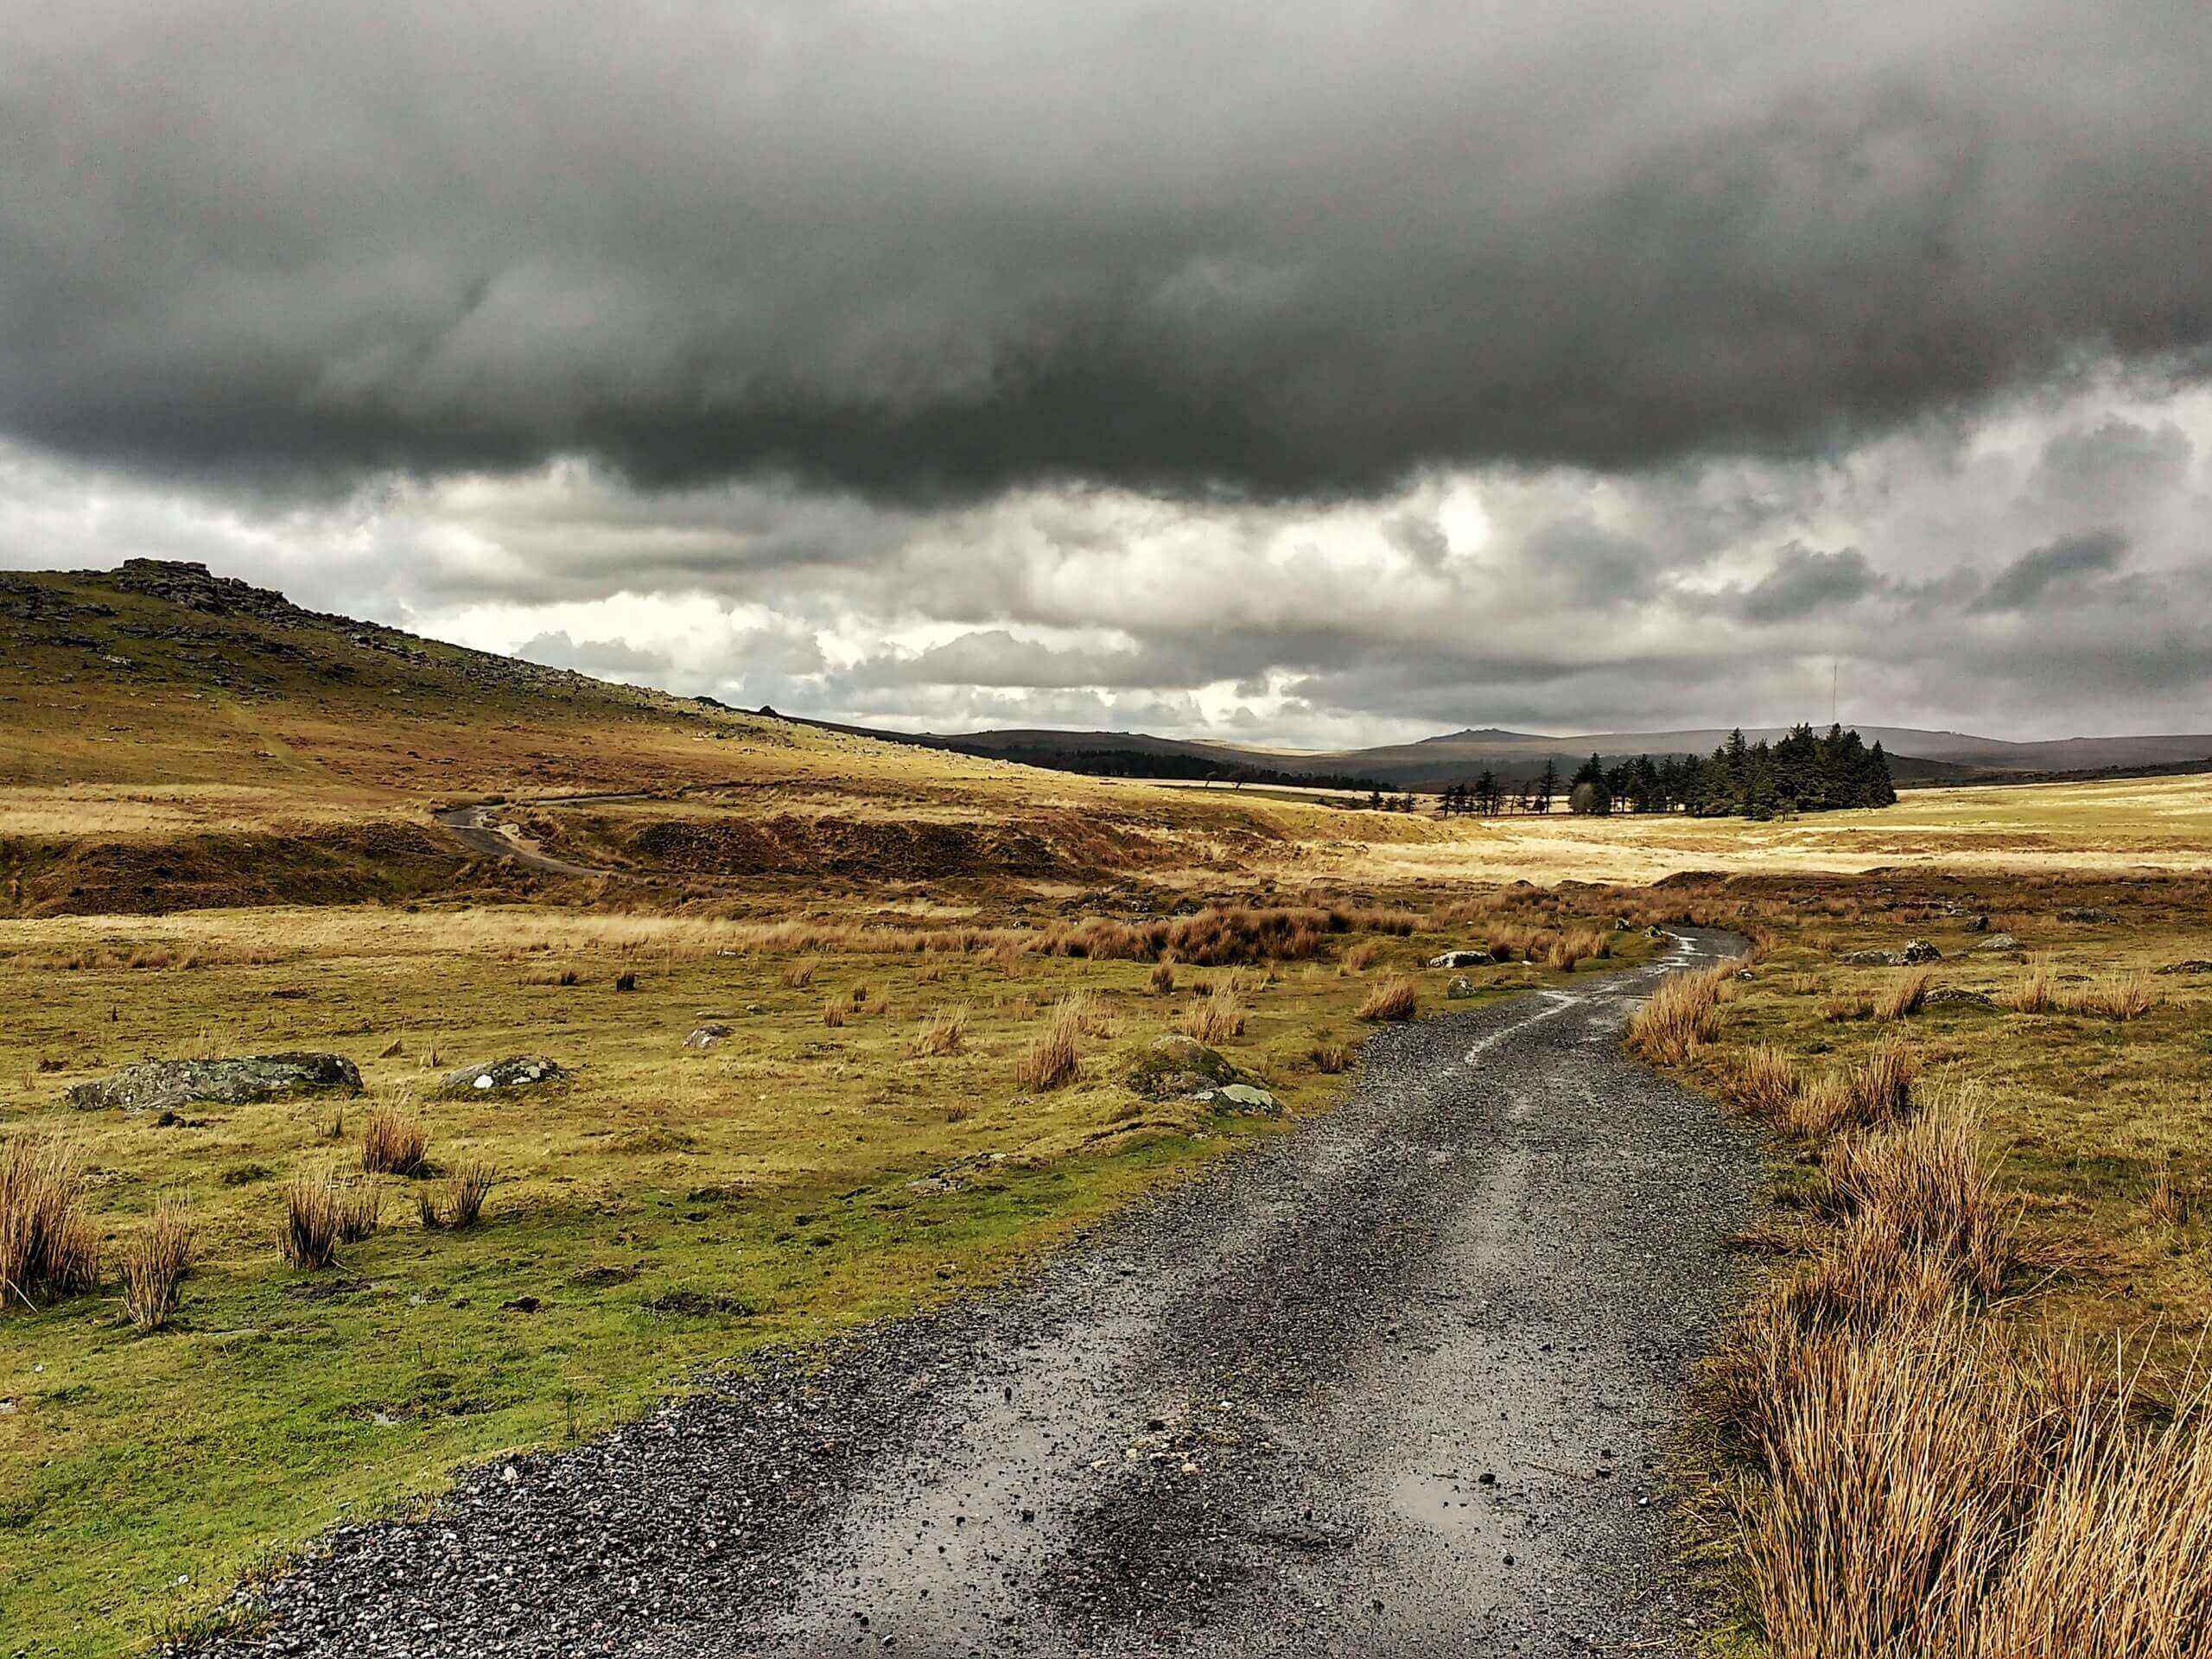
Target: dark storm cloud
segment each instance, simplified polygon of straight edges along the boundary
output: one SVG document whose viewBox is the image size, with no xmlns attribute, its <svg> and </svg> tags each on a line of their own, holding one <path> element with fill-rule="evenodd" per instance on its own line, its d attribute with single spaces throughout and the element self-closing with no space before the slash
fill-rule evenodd
<svg viewBox="0 0 2212 1659">
<path fill-rule="evenodd" d="M 518 467 L 556 452 L 595 452 L 656 485 L 779 469 L 884 495 L 975 494 L 1039 478 L 1286 495 L 1365 491 L 1429 461 L 1497 461 L 1623 467 L 1696 451 L 1800 449 L 2111 356 L 2169 369 L 2212 340 L 2211 14 L 2200 0 L 2010 0 L 1945 7 L 1878 0 L 1842 10 L 1726 0 L 1640 0 L 1605 7 L 1214 0 L 981 0 L 960 9 L 816 0 L 558 8 L 513 0 L 328 8 L 218 0 L 18 8 L 0 74 L 0 431 L 65 452 L 224 477 Z"/>
<path fill-rule="evenodd" d="M 2113 532 L 2100 532 L 2055 541 L 2030 551 L 2005 567 L 1967 609 L 1975 614 L 2029 610 L 2056 588 L 2072 587 L 2085 579 L 2117 572 L 2126 553 L 2126 542 Z"/>
<path fill-rule="evenodd" d="M 1785 550 L 1768 575 L 1742 595 L 1738 609 L 1745 620 L 1763 624 L 1790 621 L 1861 600 L 1876 592 L 1883 584 L 1862 553 L 1853 548 L 1830 554 L 1794 547 Z"/>
</svg>

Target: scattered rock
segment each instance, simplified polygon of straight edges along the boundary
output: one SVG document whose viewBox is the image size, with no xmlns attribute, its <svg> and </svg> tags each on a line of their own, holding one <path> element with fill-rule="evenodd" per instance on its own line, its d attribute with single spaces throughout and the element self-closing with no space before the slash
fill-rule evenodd
<svg viewBox="0 0 2212 1659">
<path fill-rule="evenodd" d="M 1873 949 L 1845 953 L 1840 959 L 1847 965 L 1874 966 L 1906 966 L 1941 960 L 1941 952 L 1931 942 L 1916 938 L 1893 951 Z"/>
<path fill-rule="evenodd" d="M 1237 1115 L 1274 1116 L 1280 1115 L 1281 1108 L 1274 1096 L 1268 1090 L 1250 1084 L 1236 1083 L 1215 1089 L 1200 1090 L 1192 1097 L 1198 1101 Z"/>
<path fill-rule="evenodd" d="M 681 1287 L 647 1300 L 644 1305 L 650 1312 L 670 1316 L 693 1317 L 722 1315 L 750 1316 L 757 1310 L 744 1297 Z"/>
<path fill-rule="evenodd" d="M 696 1027 L 684 1039 L 683 1046 L 686 1049 L 707 1050 L 714 1046 L 732 1034 L 732 1027 L 721 1022 L 709 1022 Z"/>
<path fill-rule="evenodd" d="M 1976 952 L 1998 953 L 2018 951 L 2022 947 L 2016 937 L 2007 932 L 1993 933 L 1970 948 Z"/>
<path fill-rule="evenodd" d="M 1452 978 L 1448 985 L 1446 993 L 1447 1000 L 1464 1000 L 1473 997 L 1476 994 L 1476 988 L 1471 981 L 1464 976 Z"/>
<path fill-rule="evenodd" d="M 1155 1039 L 1133 1063 L 1123 1077 L 1127 1086 L 1141 1096 L 1154 1101 L 1195 1095 L 1207 1088 L 1218 1088 L 1240 1081 L 1240 1072 L 1218 1052 L 1181 1033 L 1168 1033 Z"/>
<path fill-rule="evenodd" d="M 1495 959 L 1491 949 L 1485 947 L 1481 949 L 1465 949 L 1446 951 L 1430 959 L 1427 965 L 1430 969 L 1448 970 L 1489 964 Z"/>
<path fill-rule="evenodd" d="M 460 1094 L 534 1086 L 566 1078 L 568 1072 L 550 1058 L 539 1056 L 513 1056 L 471 1065 L 448 1074 L 441 1086 L 442 1093 Z"/>
<path fill-rule="evenodd" d="M 1667 930 L 1656 925 L 1652 925 L 1645 929 L 1643 937 L 1652 940 L 1662 940 L 1672 937 Z"/>
<path fill-rule="evenodd" d="M 1966 931 L 1979 933 L 1987 931 L 1991 925 L 1989 916 L 1977 913 L 1967 918 L 1962 925 Z"/>
<path fill-rule="evenodd" d="M 2113 912 L 2100 907 L 2088 906 L 2063 909 L 2059 913 L 2060 919 L 2069 922 L 2086 924 L 2113 924 L 2119 919 Z"/>
<path fill-rule="evenodd" d="M 2154 971 L 2162 976 L 2187 976 L 2204 974 L 2212 974 L 2212 962 L 2202 959 L 2186 959 L 2161 967 Z"/>
<path fill-rule="evenodd" d="M 543 1306 L 540 1299 L 533 1295 L 525 1294 L 511 1300 L 500 1304 L 500 1310 L 519 1312 L 526 1314 L 537 1313 Z"/>
<path fill-rule="evenodd" d="M 1947 985 L 1931 988 L 1924 996 L 1924 1006 L 1931 1008 L 1942 1007 L 1993 1008 L 1997 1006 L 1993 999 L 1986 994 L 1959 986 Z"/>
<path fill-rule="evenodd" d="M 65 1092 L 67 1103 L 82 1110 L 116 1108 L 135 1111 L 172 1111 L 181 1104 L 198 1103 L 235 1104 L 291 1096 L 327 1093 L 362 1094 L 362 1083 L 355 1063 L 338 1054 L 295 1052 L 263 1056 L 209 1060 L 152 1060 L 134 1064 L 106 1078 L 75 1085 Z"/>
<path fill-rule="evenodd" d="M 908 1180 L 906 1184 L 906 1190 L 921 1196 L 942 1196 L 963 1190 L 965 1184 L 944 1173 L 933 1173 Z"/>
</svg>

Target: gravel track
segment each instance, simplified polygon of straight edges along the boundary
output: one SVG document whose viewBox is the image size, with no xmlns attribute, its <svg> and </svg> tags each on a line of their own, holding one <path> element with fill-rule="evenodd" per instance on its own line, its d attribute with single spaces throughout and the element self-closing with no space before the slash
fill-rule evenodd
<svg viewBox="0 0 2212 1659">
<path fill-rule="evenodd" d="M 1732 1274 L 1721 1243 L 1751 1204 L 1757 1154 L 1711 1105 L 1630 1062 L 1618 1041 L 1630 1012 L 1661 976 L 1733 953 L 1729 936 L 1686 929 L 1664 962 L 1379 1033 L 1344 1107 L 1123 1213 L 1012 1292 L 861 1333 L 822 1356 L 777 1359 L 586 1446 L 474 1470 L 425 1520 L 343 1529 L 255 1595 L 255 1651 L 359 1656 L 624 1654 L 650 1659 L 836 1655 L 1414 1655 L 1687 1651 L 1699 1611 L 1672 1564 L 1661 1466 L 1681 1412 L 1684 1372 L 1722 1313 Z"/>
</svg>

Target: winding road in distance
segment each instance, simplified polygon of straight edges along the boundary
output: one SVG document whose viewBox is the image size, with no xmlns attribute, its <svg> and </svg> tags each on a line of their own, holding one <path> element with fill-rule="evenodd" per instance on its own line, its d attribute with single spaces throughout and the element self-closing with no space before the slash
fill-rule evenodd
<svg viewBox="0 0 2212 1659">
<path fill-rule="evenodd" d="M 355 1656 L 616 1653 L 663 1659 L 779 1656 L 1395 1656 L 1687 1652 L 1700 1610 L 1673 1564 L 1663 1471 L 1690 1363 L 1710 1339 L 1733 1277 L 1722 1240 L 1742 1222 L 1756 1184 L 1756 1149 L 1713 1106 L 1631 1062 L 1620 1046 L 1628 1015 L 1661 976 L 1733 955 L 1730 936 L 1685 929 L 1661 962 L 1378 1033 L 1346 1105 L 1139 1205 L 1065 1250 L 1018 1290 L 854 1337 L 818 1365 L 774 1362 L 601 1440 L 470 1472 L 426 1520 L 347 1528 L 264 1589 L 257 1650 Z"/>
</svg>

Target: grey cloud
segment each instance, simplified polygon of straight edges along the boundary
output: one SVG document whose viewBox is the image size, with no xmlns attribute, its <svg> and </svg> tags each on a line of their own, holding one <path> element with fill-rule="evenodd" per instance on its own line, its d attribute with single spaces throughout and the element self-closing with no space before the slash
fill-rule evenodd
<svg viewBox="0 0 2212 1659">
<path fill-rule="evenodd" d="M 2055 588 L 2076 585 L 2084 578 L 2113 573 L 2119 569 L 2126 553 L 2126 538 L 2108 531 L 2061 539 L 2035 549 L 2006 566 L 1968 609 L 1978 614 L 2027 610 Z"/>
<path fill-rule="evenodd" d="M 1743 594 L 1738 602 L 1739 614 L 1751 622 L 1766 624 L 1790 621 L 1861 600 L 1876 592 L 1883 584 L 1862 553 L 1854 548 L 1828 554 L 1795 546 L 1784 550 L 1768 575 Z"/>
<path fill-rule="evenodd" d="M 572 669 L 603 678 L 631 680 L 656 676 L 665 677 L 675 664 L 666 652 L 640 649 L 616 640 L 574 640 L 563 631 L 537 635 L 518 647 L 514 655 L 544 666 Z"/>
<path fill-rule="evenodd" d="M 128 1 L 18 10 L 0 90 L 0 430 L 54 449 L 183 474 L 354 480 L 365 471 L 523 468 L 553 453 L 595 453 L 649 485 L 776 473 L 897 498 L 982 495 L 1025 480 L 1093 479 L 1170 492 L 1290 497 L 1372 491 L 1429 462 L 1568 462 L 1620 470 L 1691 453 L 1807 451 L 2107 357 L 2185 372 L 2212 339 L 2210 17 L 2199 0 L 1946 8 L 1875 0 L 1845 11 L 1705 0 L 1515 10 L 1402 5 L 980 0 L 957 15 L 874 0 L 547 9 L 518 0 L 304 9 L 250 0 Z"/>
</svg>

